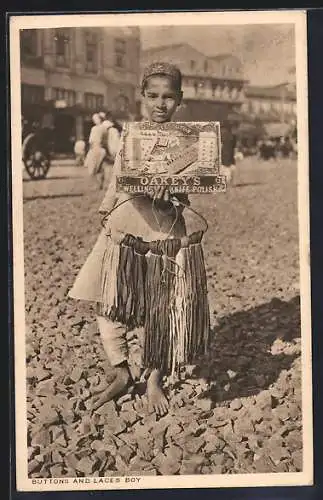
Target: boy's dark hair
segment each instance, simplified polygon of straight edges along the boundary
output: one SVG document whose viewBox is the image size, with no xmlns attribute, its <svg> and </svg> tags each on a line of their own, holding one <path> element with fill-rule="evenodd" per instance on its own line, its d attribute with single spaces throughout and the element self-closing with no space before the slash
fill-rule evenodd
<svg viewBox="0 0 323 500">
<path fill-rule="evenodd" d="M 151 64 L 145 69 L 142 80 L 141 89 L 141 93 L 143 94 L 146 88 L 149 78 L 153 76 L 165 76 L 171 79 L 172 82 L 177 91 L 180 92 L 182 84 L 182 75 L 179 69 L 175 65 L 165 62 L 156 62 Z"/>
</svg>

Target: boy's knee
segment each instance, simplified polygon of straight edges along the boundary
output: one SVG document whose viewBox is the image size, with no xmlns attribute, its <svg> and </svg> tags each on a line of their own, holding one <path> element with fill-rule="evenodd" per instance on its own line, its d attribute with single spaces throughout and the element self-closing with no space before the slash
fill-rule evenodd
<svg viewBox="0 0 323 500">
<path fill-rule="evenodd" d="M 115 322 L 111 321 L 103 316 L 97 316 L 97 321 L 101 338 L 103 345 L 105 351 L 110 362 L 112 366 L 117 366 L 128 360 L 128 355 L 127 330 L 125 326 L 120 323 Z"/>
</svg>

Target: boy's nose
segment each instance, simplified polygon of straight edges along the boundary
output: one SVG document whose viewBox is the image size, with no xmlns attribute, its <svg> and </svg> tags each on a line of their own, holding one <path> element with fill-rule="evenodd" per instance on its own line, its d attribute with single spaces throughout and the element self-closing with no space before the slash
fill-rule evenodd
<svg viewBox="0 0 323 500">
<path fill-rule="evenodd" d="M 157 99 L 157 107 L 163 108 L 165 104 L 164 100 L 162 98 L 158 98 L 160 99 Z"/>
</svg>

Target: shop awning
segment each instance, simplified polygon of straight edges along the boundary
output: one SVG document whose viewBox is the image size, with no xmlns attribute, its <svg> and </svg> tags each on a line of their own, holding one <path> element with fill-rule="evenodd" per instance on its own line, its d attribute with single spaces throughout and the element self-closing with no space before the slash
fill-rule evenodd
<svg viewBox="0 0 323 500">
<path fill-rule="evenodd" d="M 227 119 L 229 122 L 240 123 L 243 121 L 243 116 L 240 114 L 236 112 L 229 112 Z"/>
<path fill-rule="evenodd" d="M 257 129 L 257 126 L 255 124 L 243 122 L 239 124 L 239 131 L 249 133 L 247 132 L 253 131 Z"/>
<path fill-rule="evenodd" d="M 246 123 L 244 122 L 240 124 L 237 132 L 240 138 L 256 138 L 262 136 L 264 131 L 263 125 L 261 124 L 256 125 L 251 123 Z"/>
<path fill-rule="evenodd" d="M 271 137 L 282 137 L 289 133 L 290 129 L 290 125 L 285 123 L 267 123 L 269 124 L 264 124 L 264 128 L 266 133 Z"/>
</svg>

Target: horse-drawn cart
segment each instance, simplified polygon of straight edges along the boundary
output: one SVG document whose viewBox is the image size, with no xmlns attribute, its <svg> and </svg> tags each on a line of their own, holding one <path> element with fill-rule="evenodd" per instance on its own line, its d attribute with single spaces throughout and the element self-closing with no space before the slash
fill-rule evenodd
<svg viewBox="0 0 323 500">
<path fill-rule="evenodd" d="M 28 133 L 22 142 L 22 161 L 27 173 L 31 179 L 38 180 L 46 178 L 50 167 L 52 154 L 51 141 L 42 133 L 36 131 Z"/>
</svg>

